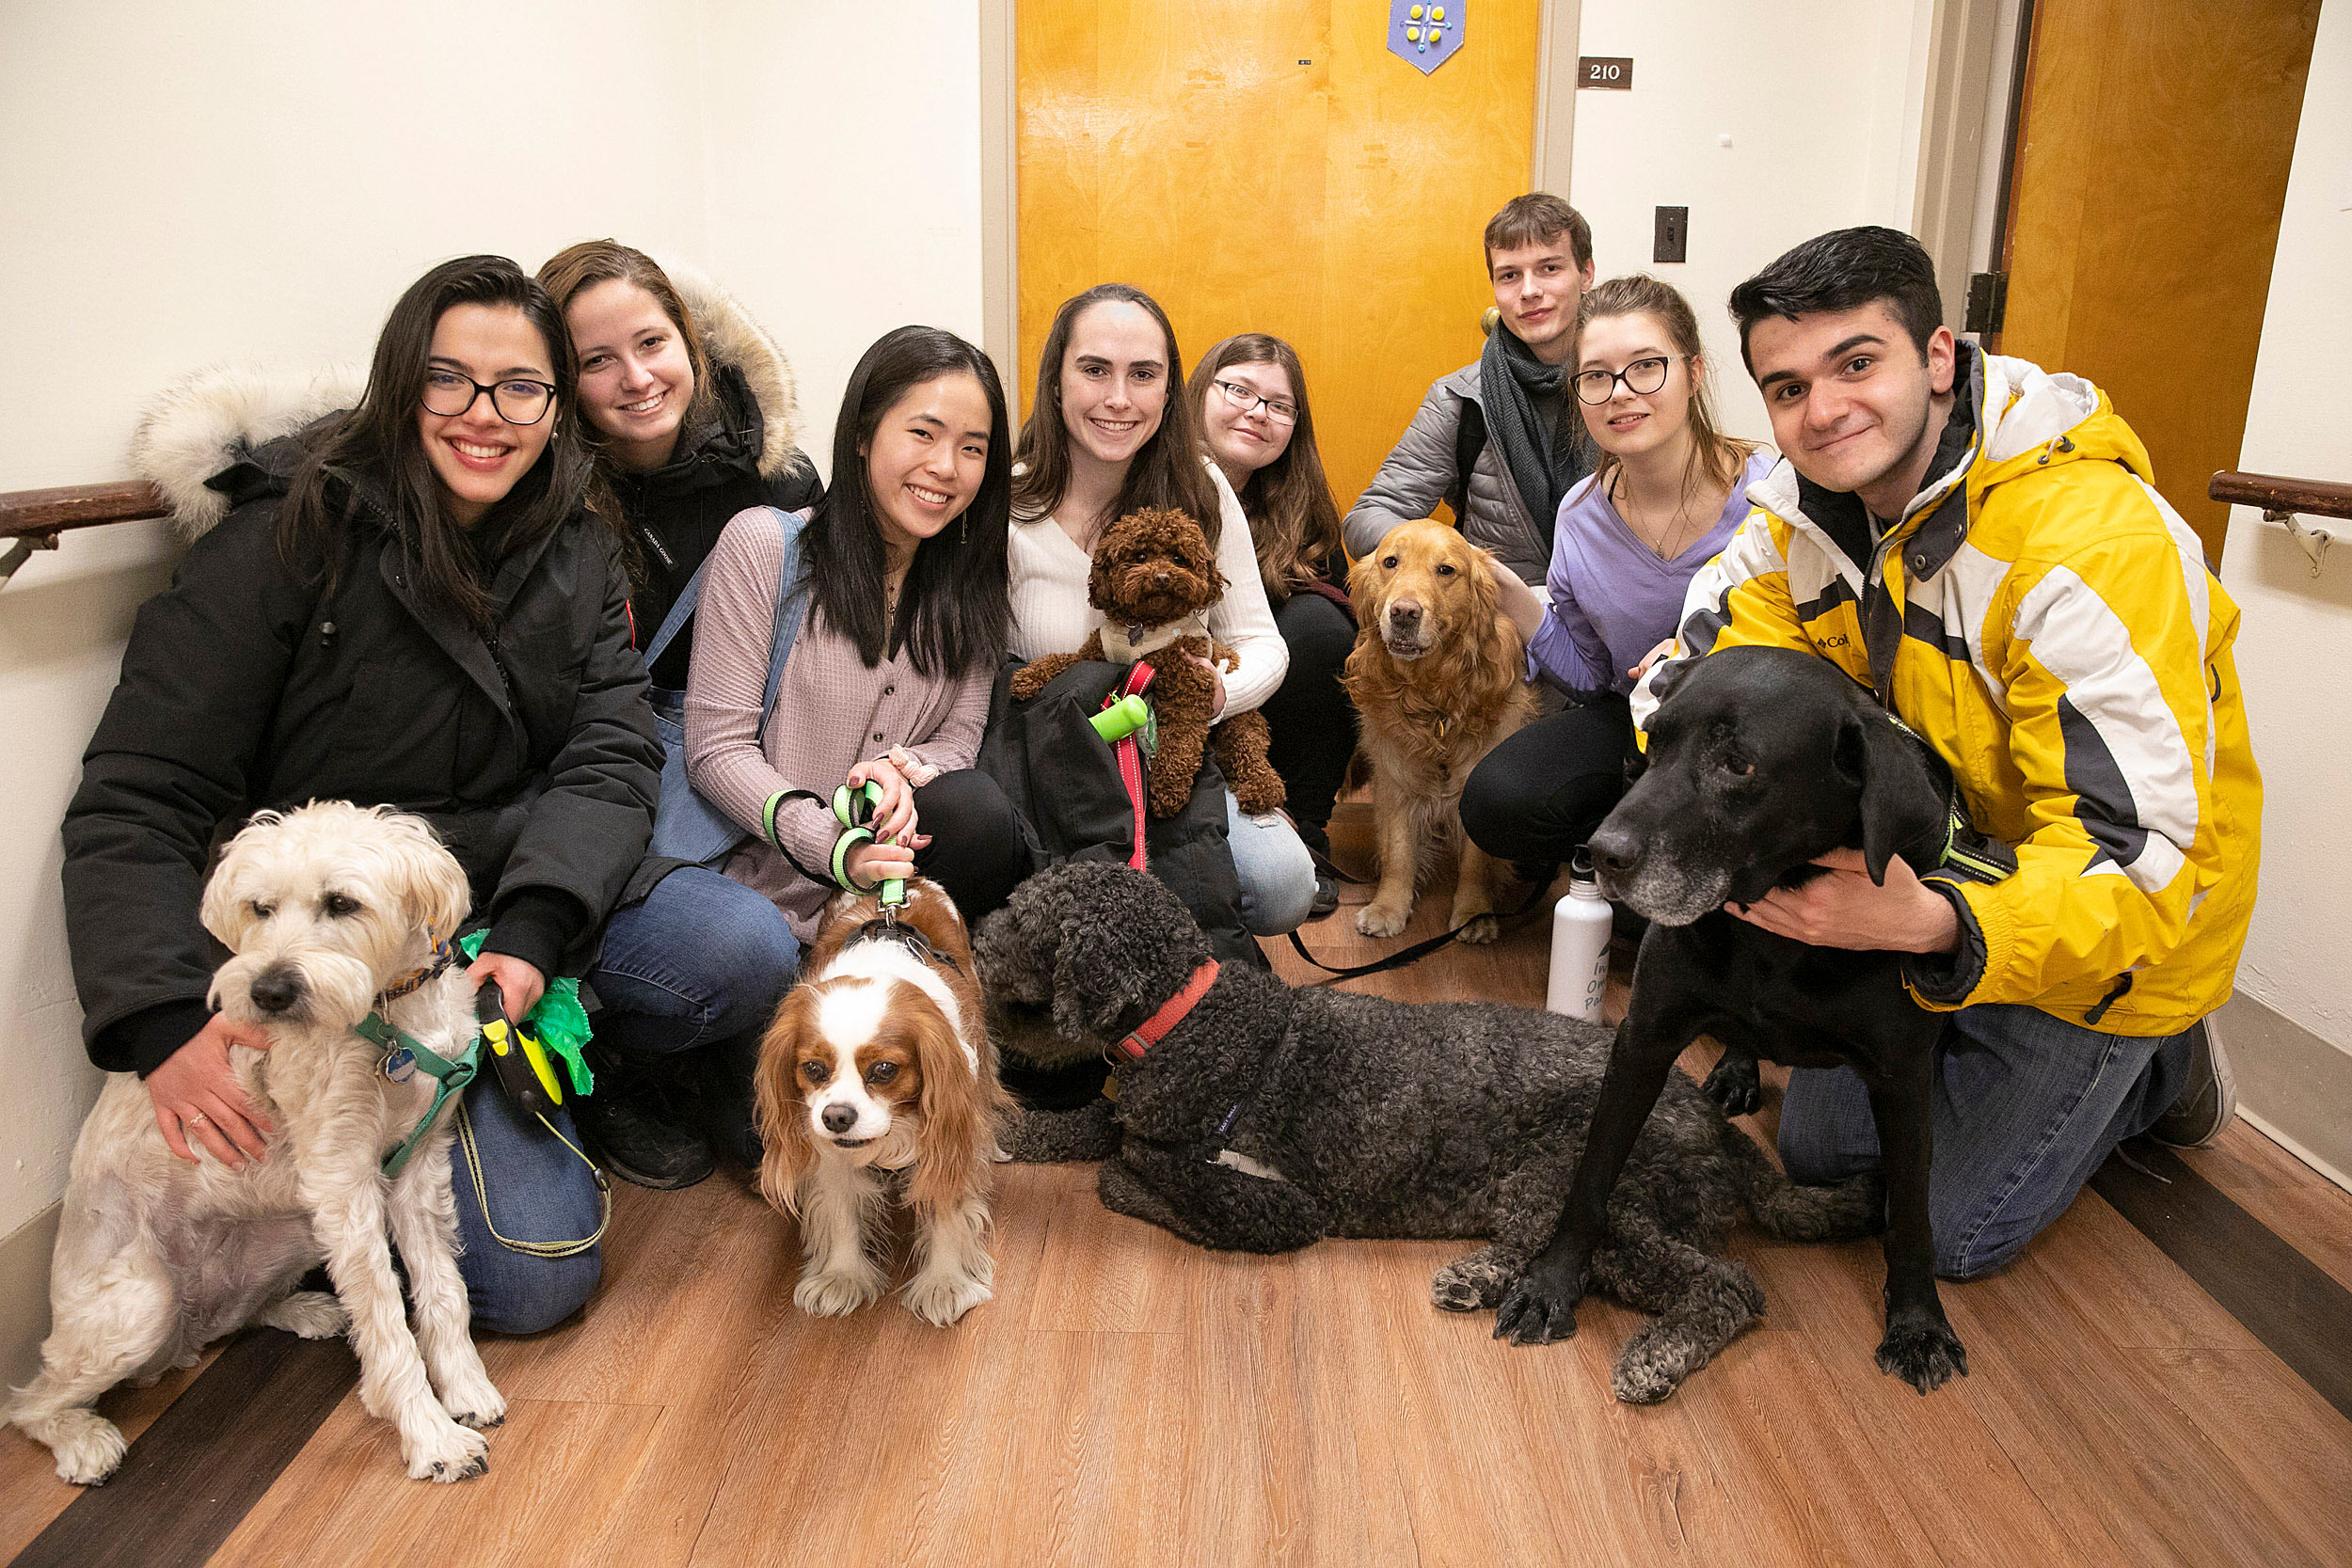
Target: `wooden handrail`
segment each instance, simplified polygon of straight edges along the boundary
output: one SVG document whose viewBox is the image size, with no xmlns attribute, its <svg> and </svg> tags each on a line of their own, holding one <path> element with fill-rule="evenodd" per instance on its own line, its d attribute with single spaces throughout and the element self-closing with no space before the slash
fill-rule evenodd
<svg viewBox="0 0 2352 1568">
<path fill-rule="evenodd" d="M 2288 513 L 2352 519 L 2352 483 L 2222 470 L 2214 475 L 2209 485 L 2209 496 L 2214 501 L 2255 507 L 2266 513 Z"/>
<path fill-rule="evenodd" d="M 29 537 L 52 542 L 58 531 L 169 515 L 169 510 L 158 489 L 149 483 L 135 481 L 0 493 L 0 538 Z"/>
</svg>

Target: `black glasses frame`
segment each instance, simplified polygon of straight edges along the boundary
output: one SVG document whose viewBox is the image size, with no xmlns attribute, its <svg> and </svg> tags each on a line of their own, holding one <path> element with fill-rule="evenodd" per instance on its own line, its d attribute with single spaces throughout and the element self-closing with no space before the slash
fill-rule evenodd
<svg viewBox="0 0 2352 1568">
<path fill-rule="evenodd" d="M 426 400 L 426 392 L 421 389 L 420 402 L 426 409 L 438 417 L 454 419 L 465 417 L 484 395 L 489 395 L 497 416 L 506 422 L 520 427 L 534 425 L 544 420 L 554 405 L 558 389 L 555 385 L 525 377 L 508 376 L 491 384 L 484 384 L 462 372 L 441 366 L 428 368 L 427 378 L 436 375 L 449 375 L 467 382 L 473 389 L 461 409 L 447 412 L 434 407 Z M 500 388 L 514 382 L 543 388 L 548 397 L 536 415 L 529 419 L 518 419 L 510 414 L 498 396 Z"/>
<path fill-rule="evenodd" d="M 1686 355 L 1646 356 L 1629 362 L 1621 372 L 1607 372 L 1597 369 L 1579 372 L 1572 378 L 1579 400 L 1587 405 L 1599 406 L 1612 401 L 1617 385 L 1622 382 L 1629 392 L 1645 397 L 1662 389 L 1673 363 L 1692 357 Z M 1636 371 L 1652 364 L 1659 367 L 1657 384 L 1646 388 L 1636 387 L 1631 379 Z M 1606 388 L 1599 397 L 1587 395 L 1586 380 L 1607 376 Z"/>
<path fill-rule="evenodd" d="M 1240 414 L 1247 414 L 1261 406 L 1264 408 L 1268 418 L 1278 423 L 1295 424 L 1298 417 L 1298 407 L 1294 402 L 1263 396 L 1240 384 L 1213 377 L 1213 385 L 1235 401 Z M 1287 416 L 1276 412 L 1277 404 L 1288 410 Z"/>
</svg>

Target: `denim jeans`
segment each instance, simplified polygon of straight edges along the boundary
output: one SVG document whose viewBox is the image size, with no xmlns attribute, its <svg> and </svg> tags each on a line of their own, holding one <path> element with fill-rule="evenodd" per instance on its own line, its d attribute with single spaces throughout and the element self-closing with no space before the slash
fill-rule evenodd
<svg viewBox="0 0 2352 1568">
<path fill-rule="evenodd" d="M 586 978 L 604 1008 L 595 1021 L 596 1038 L 609 1048 L 642 1054 L 671 1054 L 764 1029 L 796 974 L 801 949 L 782 913 L 769 898 L 714 870 L 690 865 L 665 876 L 642 903 L 615 913 L 608 925 L 598 960 Z"/>
<path fill-rule="evenodd" d="M 517 1111 L 486 1070 L 464 1095 L 462 1102 L 483 1178 L 476 1186 L 462 1137 L 451 1148 L 461 1255 L 457 1261 L 470 1302 L 473 1329 L 510 1334 L 534 1333 L 554 1325 L 585 1305 L 600 1274 L 600 1246 L 565 1258 L 544 1258 L 509 1249 L 492 1232 L 521 1243 L 564 1243 L 588 1238 L 597 1226 L 601 1205 L 588 1166 L 535 1119 Z M 575 1145 L 579 1140 L 567 1111 L 559 1108 L 548 1119 Z"/>
<path fill-rule="evenodd" d="M 1298 832 L 1281 816 L 1247 816 L 1230 788 L 1225 794 L 1230 850 L 1240 883 L 1240 912 L 1244 927 L 1254 936 L 1273 936 L 1295 930 L 1303 925 L 1312 906 L 1316 876 L 1313 861 Z"/>
<path fill-rule="evenodd" d="M 2070 1023 L 2026 1005 L 1983 1005 L 1958 1011 L 1947 1035 L 1932 1091 L 1931 1206 L 1937 1274 L 1952 1279 L 1975 1278 L 2007 1263 L 2060 1214 L 2115 1146 L 2153 1125 L 2185 1087 L 2192 1049 L 2187 1034 L 2157 1037 L 2118 1037 Z M 1880 1164 L 1879 1144 L 1865 1085 L 1851 1067 L 1793 1070 L 1781 1113 L 1778 1145 L 1789 1176 L 1803 1184 L 1830 1183 Z"/>
</svg>

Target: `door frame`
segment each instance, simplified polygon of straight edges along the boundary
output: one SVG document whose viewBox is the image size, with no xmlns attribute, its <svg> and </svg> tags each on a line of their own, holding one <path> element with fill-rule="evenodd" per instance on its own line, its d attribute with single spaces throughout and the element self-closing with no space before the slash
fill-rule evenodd
<svg viewBox="0 0 2352 1568">
<path fill-rule="evenodd" d="M 1016 54 L 1015 0 L 978 0 L 979 136 L 981 228 L 982 347 L 995 364 L 1016 422 L 1024 416 L 1018 330 L 1018 71 Z M 1549 190 L 1566 198 L 1572 164 L 1576 68 L 1582 0 L 1541 0 L 1534 122 L 1533 130 L 1530 190 Z"/>
</svg>

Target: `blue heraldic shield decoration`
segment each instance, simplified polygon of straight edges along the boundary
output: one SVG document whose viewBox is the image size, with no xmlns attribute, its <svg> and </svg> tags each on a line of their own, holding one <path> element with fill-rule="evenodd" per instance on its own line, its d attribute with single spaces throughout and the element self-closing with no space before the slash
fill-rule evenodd
<svg viewBox="0 0 2352 1568">
<path fill-rule="evenodd" d="M 1461 47 L 1467 0 L 1392 0 L 1388 35 L 1390 50 L 1426 74 L 1451 57 Z"/>
</svg>

